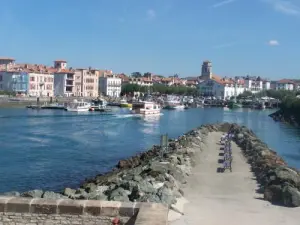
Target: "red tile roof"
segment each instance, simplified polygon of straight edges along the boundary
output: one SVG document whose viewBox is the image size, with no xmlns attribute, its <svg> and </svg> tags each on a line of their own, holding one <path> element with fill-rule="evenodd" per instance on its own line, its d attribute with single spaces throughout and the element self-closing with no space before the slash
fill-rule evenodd
<svg viewBox="0 0 300 225">
<path fill-rule="evenodd" d="M 291 80 L 287 79 L 284 79 L 277 81 L 277 83 L 284 84 L 294 84 L 295 82 Z"/>
</svg>

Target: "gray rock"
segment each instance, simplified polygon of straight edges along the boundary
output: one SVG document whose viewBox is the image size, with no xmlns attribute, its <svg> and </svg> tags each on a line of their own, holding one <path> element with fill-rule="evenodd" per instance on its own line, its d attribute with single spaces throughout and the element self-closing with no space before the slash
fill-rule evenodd
<svg viewBox="0 0 300 225">
<path fill-rule="evenodd" d="M 109 196 L 109 200 L 114 201 L 122 201 L 126 202 L 129 201 L 128 195 L 126 191 L 122 188 L 120 187 L 116 189 L 111 192 Z"/>
<path fill-rule="evenodd" d="M 32 191 L 25 192 L 21 194 L 21 197 L 25 197 L 36 198 L 41 198 L 44 192 L 42 191 L 44 190 L 30 190 Z"/>
<path fill-rule="evenodd" d="M 86 192 L 91 193 L 89 192 L 93 192 L 97 189 L 97 185 L 94 183 L 89 183 L 84 186 L 86 187 L 84 187 Z"/>
<path fill-rule="evenodd" d="M 271 202 L 272 203 L 278 204 L 282 203 L 282 187 L 279 185 L 272 185 L 265 187 L 264 192 L 264 199 Z"/>
<path fill-rule="evenodd" d="M 277 167 L 273 172 L 270 177 L 270 181 L 271 180 L 273 184 L 281 184 L 285 182 L 289 183 L 292 186 L 299 188 L 300 186 L 300 177 L 297 172 L 289 168 L 284 166 L 279 166 L 281 167 Z M 273 177 L 272 175 L 273 173 Z"/>
<path fill-rule="evenodd" d="M 283 204 L 286 206 L 291 207 L 299 207 L 300 205 L 300 192 L 296 188 L 288 186 L 287 186 L 283 188 L 282 196 L 283 200 Z"/>
<path fill-rule="evenodd" d="M 139 202 L 148 202 L 161 203 L 161 201 L 159 197 L 157 196 L 159 195 L 153 194 L 146 194 L 144 195 L 139 198 Z"/>
<path fill-rule="evenodd" d="M 76 192 L 76 190 L 69 188 L 65 188 L 63 194 L 66 196 L 71 197 L 71 198 L 75 196 Z"/>
<path fill-rule="evenodd" d="M 53 200 L 62 199 L 67 199 L 67 197 L 61 194 L 55 193 L 56 192 L 47 191 L 43 193 L 42 198 L 49 199 L 55 199 Z"/>
<path fill-rule="evenodd" d="M 139 175 L 134 175 L 133 178 L 133 180 L 138 182 L 142 180 L 143 178 Z"/>
<path fill-rule="evenodd" d="M 157 194 L 161 201 L 161 202 L 169 205 L 177 203 L 176 202 L 176 198 L 173 192 L 169 188 L 163 187 L 160 189 L 159 189 Z"/>
<path fill-rule="evenodd" d="M 142 180 L 144 181 L 142 181 L 138 184 L 139 190 L 140 191 L 146 193 L 155 193 L 156 191 L 156 190 L 150 182 L 146 181 Z"/>
</svg>

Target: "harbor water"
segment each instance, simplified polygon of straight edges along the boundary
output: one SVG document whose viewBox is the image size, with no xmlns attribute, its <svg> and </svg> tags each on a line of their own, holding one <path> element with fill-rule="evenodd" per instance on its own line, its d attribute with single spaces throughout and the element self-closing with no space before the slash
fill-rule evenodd
<svg viewBox="0 0 300 225">
<path fill-rule="evenodd" d="M 168 134 L 169 138 L 174 138 L 202 124 L 221 122 L 234 122 L 245 125 L 250 128 L 264 141 L 293 167 L 300 168 L 300 147 L 299 142 L 300 134 L 299 130 L 288 125 L 275 122 L 267 116 L 274 111 L 265 110 L 261 111 L 245 109 L 227 110 L 220 108 L 202 108 L 183 110 L 164 111 L 160 117 L 151 117 L 144 119 L 127 114 L 126 109 L 117 109 L 113 115 L 102 115 L 96 112 L 78 113 L 72 113 L 64 111 L 46 110 L 37 110 L 14 108 L 0 108 L 0 192 L 15 191 L 21 192 L 33 189 L 60 191 L 65 187 L 77 187 L 84 179 L 109 170 L 120 160 L 146 150 L 154 144 L 159 144 L 161 134 Z"/>
</svg>

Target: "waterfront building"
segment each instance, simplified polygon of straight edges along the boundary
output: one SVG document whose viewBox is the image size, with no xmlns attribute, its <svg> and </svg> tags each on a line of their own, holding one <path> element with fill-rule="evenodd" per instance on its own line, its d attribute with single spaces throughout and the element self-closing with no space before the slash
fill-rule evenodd
<svg viewBox="0 0 300 225">
<path fill-rule="evenodd" d="M 295 90 L 295 82 L 293 80 L 287 79 L 284 79 L 277 81 L 275 85 L 275 90 L 287 90 L 291 91 Z"/>
<path fill-rule="evenodd" d="M 136 84 L 142 86 L 153 86 L 152 78 L 151 74 L 150 77 L 140 77 L 134 78 L 136 77 L 130 77 L 129 79 L 129 83 L 132 84 Z"/>
<path fill-rule="evenodd" d="M 72 68 L 68 69 L 67 68 L 67 61 L 63 60 L 55 60 L 54 63 L 55 72 L 54 73 L 54 92 L 55 96 L 62 96 L 67 97 L 74 96 L 74 76 L 75 72 Z"/>
<path fill-rule="evenodd" d="M 6 61 L 2 59 L 1 61 L 0 78 L 0 90 L 16 92 L 18 95 L 39 96 L 53 96 L 54 81 L 54 77 L 51 68 L 44 65 L 30 64 L 15 64 L 14 60 L 11 59 Z"/>
<path fill-rule="evenodd" d="M 99 77 L 99 70 L 98 70 L 90 68 L 86 69 L 76 69 L 75 72 L 75 81 L 74 96 L 89 97 L 98 97 L 98 93 L 99 89 L 98 87 L 99 83 L 98 81 Z"/>
<path fill-rule="evenodd" d="M 201 76 L 198 78 L 199 82 L 198 87 L 201 94 L 205 96 L 212 96 L 216 97 L 220 99 L 227 99 L 236 95 L 238 95 L 244 92 L 245 90 L 244 84 L 244 80 L 243 79 L 235 78 L 236 79 L 229 78 L 225 78 L 227 77 L 222 78 L 212 73 L 212 63 L 207 60 L 203 62 L 201 72 Z"/>
<path fill-rule="evenodd" d="M 110 75 L 112 76 L 100 77 L 99 80 L 99 94 L 101 93 L 107 96 L 115 97 L 119 97 L 121 93 L 121 88 L 122 82 L 121 78 L 118 77 L 114 75 Z"/>
<path fill-rule="evenodd" d="M 262 79 L 258 76 L 259 77 L 252 77 L 248 75 L 244 78 L 245 82 L 245 90 L 254 93 L 254 94 L 260 92 L 264 90 L 268 90 L 271 89 L 271 82 L 267 80 Z"/>
</svg>

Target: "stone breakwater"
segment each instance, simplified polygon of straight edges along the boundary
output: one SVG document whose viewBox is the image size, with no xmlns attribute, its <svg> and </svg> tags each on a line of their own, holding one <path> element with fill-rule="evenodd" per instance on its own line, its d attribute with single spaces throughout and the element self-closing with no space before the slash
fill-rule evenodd
<svg viewBox="0 0 300 225">
<path fill-rule="evenodd" d="M 273 203 L 289 207 L 296 207 L 300 206 L 300 174 L 297 169 L 289 167 L 280 156 L 279 156 L 264 143 L 250 130 L 245 127 L 242 127 L 234 124 L 232 130 L 235 135 L 234 141 L 240 146 L 249 164 L 251 165 L 252 171 L 255 175 L 257 180 L 260 185 L 260 189 L 256 191 L 264 194 L 264 199 Z"/>
<path fill-rule="evenodd" d="M 209 131 L 205 126 L 191 131 L 175 139 L 169 139 L 168 151 L 161 155 L 161 146 L 154 146 L 148 151 L 137 155 L 125 160 L 120 160 L 114 169 L 110 172 L 104 174 L 100 174 L 93 178 L 87 180 L 77 189 L 66 188 L 60 193 L 56 193 L 48 191 L 38 190 L 33 190 L 23 193 L 13 192 L 5 193 L 5 195 L 12 196 L 17 196 L 34 198 L 57 199 L 65 198 L 76 199 L 87 199 L 96 200 L 146 202 L 163 203 L 169 205 L 176 203 L 176 199 L 183 196 L 182 186 L 186 183 L 186 179 L 191 173 L 193 162 L 193 156 L 201 151 L 201 147 Z"/>
<path fill-rule="evenodd" d="M 148 151 L 119 162 L 115 168 L 110 172 L 99 175 L 91 179 L 87 179 L 78 189 L 65 188 L 62 193 L 57 193 L 39 190 L 34 190 L 23 193 L 14 192 L 6 193 L 8 195 L 37 198 L 56 199 L 66 198 L 75 199 L 86 199 L 131 202 L 150 202 L 163 203 L 167 205 L 171 205 L 176 203 L 176 199 L 184 196 L 183 188 L 195 162 L 194 160 L 201 151 L 202 145 L 205 144 L 208 133 L 213 131 L 226 132 L 230 129 L 235 135 L 234 141 L 238 144 L 251 167 L 255 175 L 260 186 L 258 191 L 264 194 L 264 198 L 273 203 L 291 207 L 300 206 L 300 173 L 295 169 L 288 167 L 282 158 L 280 157 L 264 143 L 250 130 L 245 127 L 236 124 L 222 123 L 224 124 L 204 125 L 185 134 L 176 139 L 170 139 L 168 152 L 161 154 L 161 148 L 158 146 L 154 146 Z"/>
</svg>

